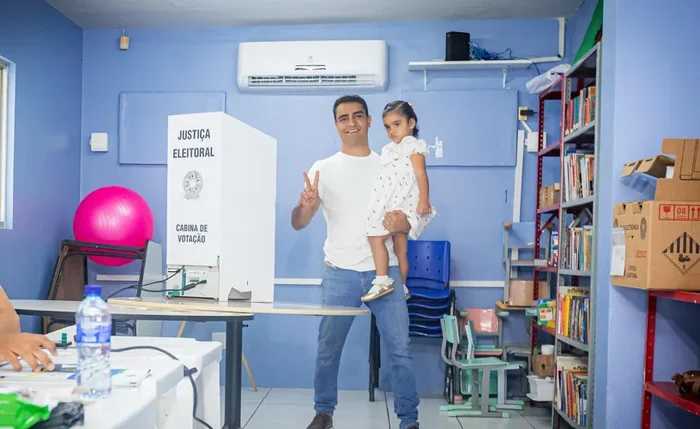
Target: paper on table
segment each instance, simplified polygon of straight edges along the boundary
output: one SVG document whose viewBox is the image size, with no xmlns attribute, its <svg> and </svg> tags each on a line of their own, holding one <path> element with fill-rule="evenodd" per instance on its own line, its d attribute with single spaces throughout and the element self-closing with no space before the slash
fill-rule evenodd
<svg viewBox="0 0 700 429">
<path fill-rule="evenodd" d="M 625 272 L 625 254 L 626 250 L 625 243 L 625 232 L 624 228 L 612 228 L 612 245 L 610 273 L 613 276 L 624 276 Z"/>
<path fill-rule="evenodd" d="M 0 368 L 0 383 L 5 382 L 21 381 L 44 382 L 52 382 L 56 383 L 65 382 L 75 383 L 76 375 L 75 371 L 44 371 L 36 373 L 31 370 L 23 361 L 23 366 L 22 371 L 15 371 L 8 365 Z M 145 379 L 151 375 L 151 370 L 147 368 L 135 368 L 127 369 L 111 368 L 111 374 L 113 387 L 137 387 Z"/>
</svg>

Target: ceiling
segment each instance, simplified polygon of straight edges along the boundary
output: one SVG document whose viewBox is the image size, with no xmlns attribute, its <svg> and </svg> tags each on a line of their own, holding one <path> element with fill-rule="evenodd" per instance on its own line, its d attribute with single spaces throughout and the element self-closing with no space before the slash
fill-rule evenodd
<svg viewBox="0 0 700 429">
<path fill-rule="evenodd" d="M 48 0 L 46 1 L 83 29 L 111 28 L 163 27 L 308 24 L 360 22 L 414 21 L 472 19 L 493 19 L 559 17 L 568 16 L 581 4 L 582 0 L 354 0 L 350 1 L 322 0 Z"/>
</svg>

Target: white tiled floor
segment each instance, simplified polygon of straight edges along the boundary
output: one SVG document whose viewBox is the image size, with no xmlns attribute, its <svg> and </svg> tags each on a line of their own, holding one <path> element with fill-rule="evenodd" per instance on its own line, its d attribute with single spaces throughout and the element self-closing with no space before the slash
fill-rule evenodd
<svg viewBox="0 0 700 429">
<path fill-rule="evenodd" d="M 255 392 L 251 389 L 244 389 L 242 403 L 242 419 L 245 429 L 305 429 L 313 417 L 313 391 L 298 389 L 261 389 Z M 441 399 L 423 398 L 419 407 L 421 428 L 437 429 L 550 429 L 550 411 L 546 408 L 527 408 L 521 412 L 511 412 L 509 419 L 462 418 L 450 418 L 439 411 L 439 406 L 446 402 Z M 399 429 L 398 420 L 393 411 L 393 398 L 391 393 L 376 392 L 376 400 L 373 404 L 368 401 L 368 393 L 364 391 L 340 391 L 339 396 L 339 405 L 334 416 L 334 429 Z"/>
</svg>

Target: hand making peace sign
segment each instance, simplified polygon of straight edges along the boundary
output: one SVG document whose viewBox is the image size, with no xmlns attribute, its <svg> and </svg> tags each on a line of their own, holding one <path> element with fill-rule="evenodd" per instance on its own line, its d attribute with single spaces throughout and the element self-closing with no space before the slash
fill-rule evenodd
<svg viewBox="0 0 700 429">
<path fill-rule="evenodd" d="M 319 178 L 319 173 L 320 172 L 316 171 L 313 184 L 310 180 L 307 173 L 305 171 L 303 174 L 304 179 L 306 183 L 306 187 L 304 189 L 301 194 L 301 205 L 304 207 L 311 208 L 316 207 L 321 203 L 318 190 Z"/>
</svg>

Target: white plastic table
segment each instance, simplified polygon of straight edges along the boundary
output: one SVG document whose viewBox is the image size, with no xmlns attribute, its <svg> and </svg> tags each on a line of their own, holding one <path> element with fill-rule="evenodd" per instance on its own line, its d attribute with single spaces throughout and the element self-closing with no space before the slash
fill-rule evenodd
<svg viewBox="0 0 700 429">
<path fill-rule="evenodd" d="M 222 348 L 220 342 L 210 341 L 198 341 L 192 338 L 114 336 L 112 340 L 112 348 L 117 349 L 134 346 L 148 345 L 157 347 L 172 353 L 182 364 L 191 369 L 195 367 L 197 371 L 193 376 L 197 388 L 198 400 L 196 413 L 199 418 L 215 428 L 221 427 L 220 371 L 220 363 L 222 355 Z M 186 377 L 180 381 L 175 391 L 158 398 L 158 428 L 163 429 L 192 429 L 196 426 L 192 417 L 194 394 L 190 380 Z M 112 354 L 112 359 L 122 359 L 126 361 L 155 362 L 172 359 L 159 351 L 136 349 L 137 350 L 116 353 Z M 75 336 L 76 329 L 74 325 L 46 334 L 53 341 L 60 341 L 62 333 L 71 339 Z"/>
<path fill-rule="evenodd" d="M 225 373 L 225 404 L 223 429 L 241 429 L 241 404 L 242 336 L 243 322 L 254 319 L 252 314 L 238 313 L 222 313 L 207 311 L 171 311 L 155 309 L 129 308 L 109 303 L 109 312 L 113 317 L 128 318 L 135 320 L 184 321 L 200 322 L 221 321 L 226 322 Z M 17 314 L 24 315 L 64 317 L 74 317 L 80 301 L 45 300 L 10 300 Z"/>
<path fill-rule="evenodd" d="M 107 398 L 89 403 L 84 404 L 84 429 L 126 429 L 135 428 L 154 429 L 159 427 L 158 422 L 157 402 L 158 398 L 173 392 L 184 376 L 182 364 L 176 361 L 160 362 L 156 365 L 144 361 L 119 359 L 113 362 L 111 366 L 128 369 L 151 369 L 151 374 L 135 387 L 113 386 L 111 395 Z M 34 377 L 27 379 L 7 378 L 0 380 L 0 386 L 7 386 L 24 387 L 48 393 L 56 399 L 70 401 L 76 399 L 72 395 L 72 391 L 75 386 L 74 380 L 60 380 L 56 377 Z M 57 363 L 74 363 L 78 356 L 73 353 L 64 351 L 54 358 Z M 11 375 L 16 374 L 11 368 L 3 368 L 0 373 L 7 372 Z"/>
</svg>

